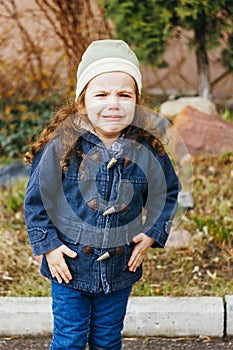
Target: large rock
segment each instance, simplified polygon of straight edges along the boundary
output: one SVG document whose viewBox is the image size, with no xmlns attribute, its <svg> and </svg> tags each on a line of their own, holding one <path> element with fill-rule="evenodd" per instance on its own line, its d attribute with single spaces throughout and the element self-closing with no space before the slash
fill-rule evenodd
<svg viewBox="0 0 233 350">
<path fill-rule="evenodd" d="M 192 156 L 201 155 L 220 155 L 225 152 L 233 152 L 233 124 L 216 117 L 202 113 L 190 107 L 185 107 L 174 120 L 174 126 L 177 132 L 177 134 L 173 132 L 169 137 L 171 140 L 172 146 L 174 153 L 178 158 L 184 156 L 184 143 Z"/>
<path fill-rule="evenodd" d="M 217 115 L 215 104 L 209 100 L 206 99 L 202 97 L 183 97 L 176 100 L 168 101 L 167 101 L 161 104 L 160 109 L 160 114 L 166 118 L 170 118 L 179 114 L 184 107 L 189 106 L 199 111 L 209 115 Z"/>
<path fill-rule="evenodd" d="M 29 165 L 25 165 L 19 161 L 17 161 L 9 165 L 4 166 L 0 166 L 0 187 L 6 187 L 12 185 L 13 182 L 21 180 L 29 177 L 30 170 L 30 166 Z"/>
<path fill-rule="evenodd" d="M 173 229 L 175 230 L 171 230 L 170 234 L 166 243 L 166 244 L 165 248 L 168 250 L 172 248 L 178 249 L 182 248 L 186 248 L 189 247 L 191 239 L 191 235 L 187 230 L 183 229 Z"/>
</svg>

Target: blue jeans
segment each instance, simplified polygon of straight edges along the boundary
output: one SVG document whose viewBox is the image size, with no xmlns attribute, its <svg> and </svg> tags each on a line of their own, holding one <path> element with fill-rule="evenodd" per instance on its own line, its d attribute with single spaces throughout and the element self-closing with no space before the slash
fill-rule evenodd
<svg viewBox="0 0 233 350">
<path fill-rule="evenodd" d="M 54 323 L 53 339 L 49 350 L 77 350 L 75 349 L 85 350 L 87 342 L 90 350 L 120 350 L 122 347 L 122 341 L 121 332 L 123 328 L 124 319 L 129 295 L 131 291 L 131 287 L 126 288 L 109 294 L 99 293 L 93 293 L 85 292 L 52 282 L 52 303 Z"/>
</svg>

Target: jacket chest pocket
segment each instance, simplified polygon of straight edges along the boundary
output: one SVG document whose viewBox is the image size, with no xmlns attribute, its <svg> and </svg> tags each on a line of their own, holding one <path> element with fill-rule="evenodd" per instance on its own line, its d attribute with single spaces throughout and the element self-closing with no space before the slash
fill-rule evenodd
<svg viewBox="0 0 233 350">
<path fill-rule="evenodd" d="M 141 207 L 147 194 L 147 187 L 148 189 L 146 177 L 128 177 L 122 179 L 120 186 L 119 198 L 121 202 L 126 204 L 130 209 L 130 210 L 134 211 L 134 207 L 135 208 L 139 206 Z"/>
</svg>

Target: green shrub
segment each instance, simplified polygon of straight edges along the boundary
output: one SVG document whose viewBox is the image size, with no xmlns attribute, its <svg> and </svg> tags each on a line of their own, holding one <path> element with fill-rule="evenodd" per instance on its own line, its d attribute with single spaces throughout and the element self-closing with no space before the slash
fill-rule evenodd
<svg viewBox="0 0 233 350">
<path fill-rule="evenodd" d="M 17 210 L 22 210 L 24 201 L 25 192 L 26 184 L 26 180 L 22 180 L 14 183 L 2 193 L 4 205 L 6 207 L 9 212 L 13 213 L 19 211 Z"/>
<path fill-rule="evenodd" d="M 49 101 L 44 100 L 36 102 L 32 101 L 25 101 L 15 105 L 9 104 L 7 100 L 0 100 L 0 150 L 2 155 L 13 157 L 17 157 L 25 151 L 26 146 L 30 144 L 42 130 L 47 122 L 49 121 L 52 114 L 58 104 L 58 99 L 56 99 Z"/>
<path fill-rule="evenodd" d="M 233 122 L 233 111 L 229 110 L 230 109 L 225 109 L 221 116 L 222 119 L 228 121 Z"/>
<path fill-rule="evenodd" d="M 217 242 L 230 244 L 233 238 L 232 233 L 232 229 L 229 225 L 225 224 L 225 225 L 221 222 L 217 222 L 216 220 L 212 219 L 201 218 L 196 218 L 195 221 L 197 225 L 197 228 L 201 231 L 206 230 Z"/>
</svg>

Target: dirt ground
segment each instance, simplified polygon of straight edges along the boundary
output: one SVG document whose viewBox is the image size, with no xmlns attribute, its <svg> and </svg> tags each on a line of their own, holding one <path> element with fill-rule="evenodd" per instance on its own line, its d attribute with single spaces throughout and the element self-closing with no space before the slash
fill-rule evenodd
<svg viewBox="0 0 233 350">
<path fill-rule="evenodd" d="M 153 338 L 123 338 L 123 350 L 177 350 L 175 349 L 184 350 L 226 350 L 233 349 L 233 338 L 213 339 L 206 337 L 201 338 L 181 338 L 175 339 Z M 12 337 L 10 338 L 0 338 L 0 350 L 49 350 L 50 338 L 48 337 L 25 338 L 21 337 Z"/>
</svg>

